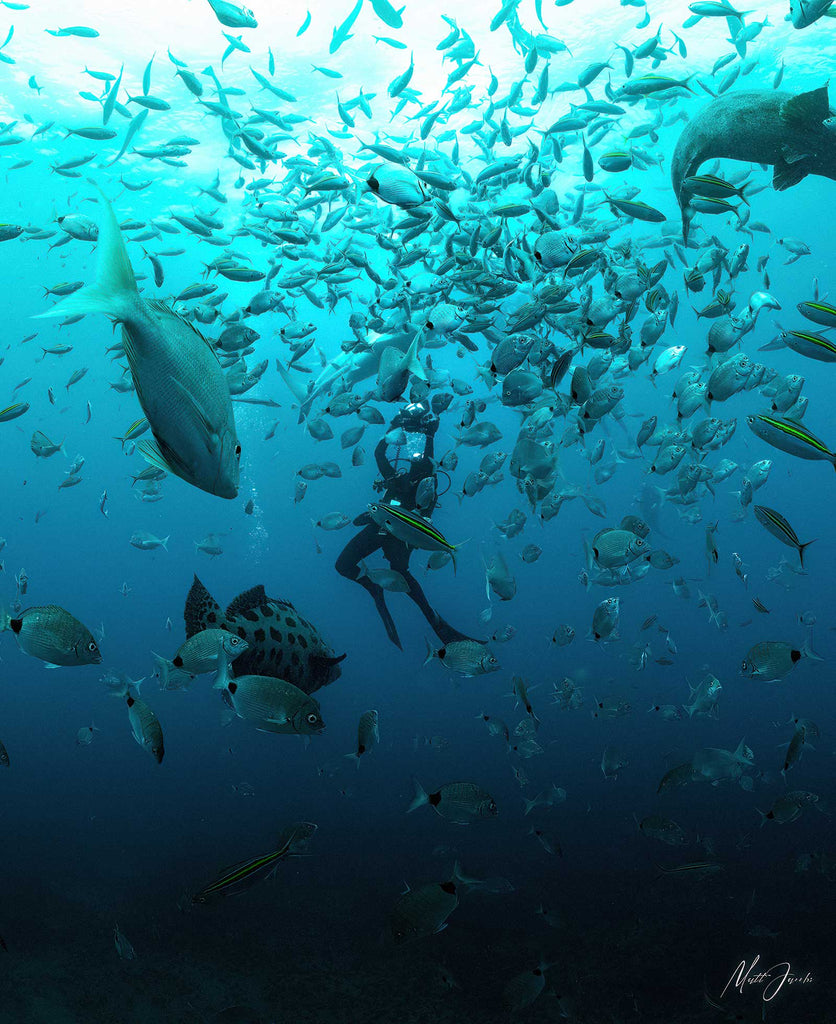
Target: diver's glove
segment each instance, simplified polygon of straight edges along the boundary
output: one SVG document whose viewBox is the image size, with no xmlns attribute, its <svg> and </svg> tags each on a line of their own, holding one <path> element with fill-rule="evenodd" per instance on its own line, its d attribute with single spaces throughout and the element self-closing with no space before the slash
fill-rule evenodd
<svg viewBox="0 0 836 1024">
<path fill-rule="evenodd" d="M 432 412 L 428 412 L 421 418 L 421 424 L 424 431 L 427 436 L 434 436 L 438 429 L 439 425 L 439 417 Z"/>
</svg>

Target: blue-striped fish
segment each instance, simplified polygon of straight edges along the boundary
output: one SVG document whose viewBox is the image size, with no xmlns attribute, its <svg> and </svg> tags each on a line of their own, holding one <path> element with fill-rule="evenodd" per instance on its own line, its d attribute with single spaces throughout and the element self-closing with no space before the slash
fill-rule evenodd
<svg viewBox="0 0 836 1024">
<path fill-rule="evenodd" d="M 317 829 L 318 825 L 308 822 L 299 822 L 291 825 L 282 831 L 277 842 L 277 848 L 271 852 L 233 865 L 221 871 L 217 879 L 192 897 L 192 903 L 205 903 L 215 897 L 239 894 L 246 891 L 257 883 L 271 876 L 275 871 L 281 860 L 296 855 L 297 849 L 307 842 Z"/>
<path fill-rule="evenodd" d="M 787 546 L 795 548 L 798 552 L 801 566 L 803 569 L 803 561 L 804 551 L 814 540 L 805 543 L 801 543 L 789 522 L 780 513 L 766 506 L 754 505 L 754 512 L 755 516 L 765 529 Z"/>
</svg>

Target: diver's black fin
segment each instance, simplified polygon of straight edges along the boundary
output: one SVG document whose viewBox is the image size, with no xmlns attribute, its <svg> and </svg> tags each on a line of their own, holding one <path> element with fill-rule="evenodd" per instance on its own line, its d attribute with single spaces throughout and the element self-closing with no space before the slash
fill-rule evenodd
<svg viewBox="0 0 836 1024">
<path fill-rule="evenodd" d="M 831 116 L 827 85 L 817 89 L 794 96 L 784 102 L 781 108 L 781 118 L 788 127 L 795 130 L 808 132 L 817 128 L 823 129 L 823 122 Z"/>
<path fill-rule="evenodd" d="M 257 585 L 241 593 L 231 602 L 226 611 L 227 618 L 232 618 L 246 611 L 258 608 L 269 602 L 263 585 Z"/>
<path fill-rule="evenodd" d="M 218 628 L 223 618 L 223 611 L 196 575 L 187 597 L 184 612 L 185 630 L 187 639 L 199 632 L 211 627 Z"/>
</svg>

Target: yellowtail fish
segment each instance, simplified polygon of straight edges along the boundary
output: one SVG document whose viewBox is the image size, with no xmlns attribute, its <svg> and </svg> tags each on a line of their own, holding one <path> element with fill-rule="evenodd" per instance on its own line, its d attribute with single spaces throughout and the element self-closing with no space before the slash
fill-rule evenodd
<svg viewBox="0 0 836 1024">
<path fill-rule="evenodd" d="M 276 849 L 269 853 L 236 864 L 221 871 L 217 879 L 192 897 L 192 904 L 204 904 L 216 897 L 240 894 L 259 882 L 268 878 L 275 872 L 280 862 L 286 858 L 297 855 L 296 850 L 303 846 L 317 830 L 318 825 L 308 822 L 299 822 L 286 827 L 279 836 Z"/>
</svg>

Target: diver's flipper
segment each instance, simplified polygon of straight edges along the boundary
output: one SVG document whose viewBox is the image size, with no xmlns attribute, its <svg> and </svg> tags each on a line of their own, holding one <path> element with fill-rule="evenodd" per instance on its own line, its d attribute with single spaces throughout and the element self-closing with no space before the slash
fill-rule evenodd
<svg viewBox="0 0 836 1024">
<path fill-rule="evenodd" d="M 382 588 L 378 588 L 378 592 L 371 592 L 375 605 L 390 641 L 397 647 L 402 650 L 402 645 L 393 619 L 386 604 L 384 592 Z"/>
</svg>

